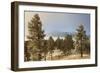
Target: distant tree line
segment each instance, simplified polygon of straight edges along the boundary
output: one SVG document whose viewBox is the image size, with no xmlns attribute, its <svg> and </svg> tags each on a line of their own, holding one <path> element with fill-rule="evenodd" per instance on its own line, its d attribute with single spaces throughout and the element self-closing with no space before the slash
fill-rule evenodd
<svg viewBox="0 0 100 73">
<path fill-rule="evenodd" d="M 89 54 L 90 52 L 90 40 L 88 36 L 86 34 L 86 30 L 85 32 L 84 27 L 85 26 L 81 25 L 75 30 L 77 31 L 75 35 L 75 37 L 73 37 L 73 36 L 69 34 L 64 37 L 64 39 L 62 39 L 58 36 L 56 40 L 55 41 L 51 35 L 48 40 L 43 38 L 47 35 L 44 34 L 45 31 L 42 28 L 42 23 L 38 14 L 35 14 L 31 20 L 28 24 L 28 29 L 29 33 L 28 37 L 27 35 L 28 41 L 25 41 L 24 46 L 24 57 L 25 55 L 24 60 L 27 61 L 35 61 L 48 60 L 46 59 L 48 55 L 49 52 L 50 57 L 51 61 L 53 58 L 53 54 L 55 49 L 60 50 L 62 52 L 61 56 L 67 56 L 72 54 L 72 50 L 77 49 L 78 52 L 76 52 L 80 54 L 80 57 L 83 57 L 84 52 L 85 53 Z"/>
</svg>

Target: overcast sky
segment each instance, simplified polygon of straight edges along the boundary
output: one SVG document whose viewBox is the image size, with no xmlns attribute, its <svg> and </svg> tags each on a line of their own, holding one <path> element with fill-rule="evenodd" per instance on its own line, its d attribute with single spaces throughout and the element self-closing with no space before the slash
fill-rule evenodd
<svg viewBox="0 0 100 73">
<path fill-rule="evenodd" d="M 27 34 L 28 36 L 28 30 L 27 25 L 28 27 L 28 21 L 29 23 L 31 19 L 34 15 L 35 14 L 39 14 L 40 18 L 42 22 L 43 27 L 42 27 L 44 30 L 46 34 L 54 32 L 65 32 L 74 33 L 79 25 L 82 24 L 83 24 L 86 31 L 86 34 L 89 35 L 90 35 L 90 14 L 86 14 L 80 13 L 82 14 L 77 13 L 79 14 L 73 13 L 59 13 L 45 12 L 31 12 L 27 11 L 26 13 L 25 11 L 25 39 Z"/>
</svg>

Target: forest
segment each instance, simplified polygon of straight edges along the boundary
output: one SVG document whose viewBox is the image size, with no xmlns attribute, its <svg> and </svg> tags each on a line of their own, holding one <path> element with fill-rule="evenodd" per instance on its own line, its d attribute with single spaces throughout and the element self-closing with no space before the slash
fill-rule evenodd
<svg viewBox="0 0 100 73">
<path fill-rule="evenodd" d="M 75 31 L 76 33 L 74 35 L 70 34 L 68 34 L 62 38 L 59 36 L 58 35 L 56 40 L 54 40 L 53 36 L 49 36 L 49 38 L 47 39 L 44 38 L 46 37 L 45 30 L 42 29 L 42 22 L 39 16 L 39 14 L 34 14 L 34 15 L 28 24 L 28 31 L 29 35 L 27 35 L 28 40 L 25 40 L 24 43 L 24 61 L 41 61 L 56 60 L 67 60 L 74 59 L 72 60 L 77 59 L 85 59 L 90 58 L 90 36 L 85 34 L 87 33 L 86 32 L 84 28 L 84 25 L 80 24 L 79 25 L 76 29 Z"/>
</svg>

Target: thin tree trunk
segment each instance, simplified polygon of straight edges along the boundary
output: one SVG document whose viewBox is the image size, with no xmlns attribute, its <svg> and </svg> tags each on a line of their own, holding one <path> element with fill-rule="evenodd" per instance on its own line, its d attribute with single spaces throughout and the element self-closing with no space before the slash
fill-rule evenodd
<svg viewBox="0 0 100 73">
<path fill-rule="evenodd" d="M 45 62 L 46 60 L 46 52 L 44 56 Z"/>
<path fill-rule="evenodd" d="M 81 58 L 83 57 L 83 53 L 82 42 L 82 38 L 81 40 Z"/>
<path fill-rule="evenodd" d="M 40 53 L 40 51 L 38 55 L 38 60 L 41 61 L 42 57 Z"/>
<path fill-rule="evenodd" d="M 52 51 L 50 55 L 51 57 L 51 61 L 53 59 L 52 56 Z"/>
</svg>

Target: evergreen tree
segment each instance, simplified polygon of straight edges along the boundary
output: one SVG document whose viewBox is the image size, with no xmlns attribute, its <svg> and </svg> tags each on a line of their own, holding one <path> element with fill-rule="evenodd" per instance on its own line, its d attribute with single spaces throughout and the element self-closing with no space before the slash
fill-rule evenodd
<svg viewBox="0 0 100 73">
<path fill-rule="evenodd" d="M 25 43 L 24 48 L 24 59 L 25 61 L 29 61 L 30 59 L 30 55 L 28 45 L 29 45 L 29 41 L 25 41 L 24 45 Z"/>
<path fill-rule="evenodd" d="M 84 26 L 82 25 L 80 25 L 77 30 L 76 36 L 76 40 L 78 45 L 78 47 L 80 51 L 81 57 L 83 57 L 83 55 L 84 43 L 86 39 L 86 31 L 84 30 Z"/>
<path fill-rule="evenodd" d="M 59 37 L 58 37 L 55 43 L 56 48 L 60 50 L 61 46 L 61 42 Z"/>
<path fill-rule="evenodd" d="M 64 41 L 64 46 L 63 51 L 65 54 L 66 56 L 66 54 L 69 55 L 71 54 L 71 49 L 75 48 L 74 47 L 74 43 L 72 37 L 73 36 L 68 34 L 65 38 Z"/>
<path fill-rule="evenodd" d="M 89 54 L 90 54 L 90 40 L 89 36 L 86 36 L 86 37 L 83 43 L 84 43 L 83 46 L 84 53 Z"/>
<path fill-rule="evenodd" d="M 48 51 L 48 47 L 47 40 L 43 40 L 42 49 L 43 54 L 44 52 L 44 59 L 46 62 L 46 58 Z"/>
<path fill-rule="evenodd" d="M 28 24 L 28 28 L 29 34 L 27 37 L 29 40 L 30 41 L 31 41 L 34 46 L 33 45 L 32 49 L 38 49 L 36 51 L 38 55 L 37 54 L 38 60 L 41 60 L 42 59 L 41 54 L 41 49 L 42 51 L 41 44 L 43 39 L 45 35 L 44 36 L 44 31 L 42 29 L 42 23 L 38 14 L 35 14 L 31 20 Z"/>
<path fill-rule="evenodd" d="M 52 56 L 54 48 L 54 41 L 52 37 L 50 35 L 48 42 L 48 49 L 50 53 L 51 60 L 52 60 Z"/>
</svg>

